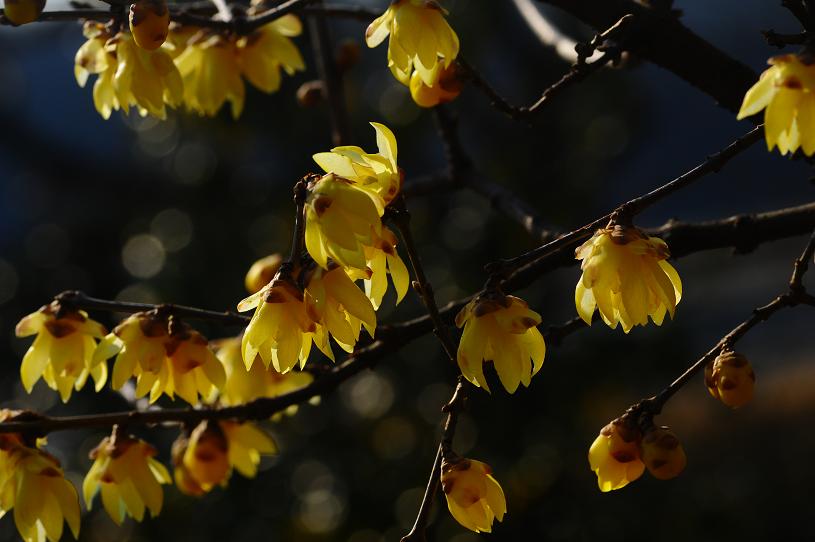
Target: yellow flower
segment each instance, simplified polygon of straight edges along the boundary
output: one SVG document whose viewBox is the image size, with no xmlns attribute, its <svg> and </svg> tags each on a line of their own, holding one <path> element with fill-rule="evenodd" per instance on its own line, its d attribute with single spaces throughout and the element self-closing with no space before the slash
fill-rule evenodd
<svg viewBox="0 0 815 542">
<path fill-rule="evenodd" d="M 409 85 L 412 98 L 418 106 L 428 108 L 452 101 L 460 94 L 463 85 L 456 73 L 456 65 L 452 63 L 449 67 L 445 67 L 440 62 L 432 72 L 432 84 L 428 84 L 424 82 L 418 71 L 414 71 L 411 76 Z"/>
<path fill-rule="evenodd" d="M 148 51 L 136 45 L 131 35 L 121 32 L 111 37 L 105 27 L 98 23 L 88 22 L 83 29 L 88 40 L 77 52 L 75 59 L 75 76 L 80 87 L 84 87 L 90 74 L 99 74 L 92 93 L 95 107 L 103 118 L 108 119 L 113 111 L 121 109 L 128 114 L 131 107 L 136 107 L 141 116 L 151 115 L 160 119 L 166 119 L 166 105 L 174 107 L 180 104 L 183 94 L 182 79 L 170 56 L 164 50 Z"/>
<path fill-rule="evenodd" d="M 647 325 L 649 315 L 655 324 L 661 325 L 667 312 L 673 318 L 676 305 L 681 300 L 682 284 L 676 270 L 666 260 L 669 256 L 668 246 L 660 239 L 648 236 L 634 227 L 617 226 L 613 228 L 600 229 L 592 237 L 576 250 L 576 258 L 582 261 L 581 267 L 583 274 L 576 287 L 575 300 L 578 314 L 589 326 L 596 306 L 602 318 L 613 330 L 620 322 L 626 334 L 636 325 Z"/>
<path fill-rule="evenodd" d="M 458 459 L 451 462 L 445 461 L 442 466 L 441 484 L 447 501 L 449 510 L 458 523 L 475 532 L 491 532 L 494 519 L 502 521 L 506 511 L 506 500 L 502 489 L 500 485 L 491 474 L 492 470 L 487 464 L 471 459 Z"/>
<path fill-rule="evenodd" d="M 726 405 L 732 408 L 738 408 L 745 405 L 752 399 L 755 382 L 755 375 L 749 360 L 743 355 L 728 350 L 719 354 L 716 359 L 705 367 L 705 383 L 708 390 L 712 395 Z"/>
<path fill-rule="evenodd" d="M 228 421 L 217 422 L 203 421 L 193 431 L 188 439 L 179 439 L 174 446 L 175 479 L 177 485 L 182 492 L 195 496 L 199 496 L 209 491 L 217 485 L 225 486 L 229 479 L 233 468 L 243 475 L 250 478 L 256 475 L 261 456 L 276 453 L 277 448 L 274 442 L 267 434 L 250 423 L 240 423 Z"/>
<path fill-rule="evenodd" d="M 315 182 L 310 183 L 306 206 L 305 244 L 309 253 L 318 265 L 327 269 L 329 257 L 342 266 L 363 270 L 367 267 L 364 247 L 372 244 L 375 235 L 381 235 L 382 228 L 380 216 L 374 199 L 366 192 L 357 188 L 355 183 L 332 173 L 328 173 Z"/>
<path fill-rule="evenodd" d="M 0 439 L 0 516 L 13 509 L 15 524 L 22 538 L 27 542 L 58 542 L 63 534 L 63 523 L 67 522 L 74 538 L 78 538 L 80 526 L 80 510 L 77 493 L 73 485 L 64 478 L 64 474 L 57 459 L 46 452 L 25 444 L 20 436 L 15 434 L 4 434 Z M 0 421 L 13 420 L 16 413 L 4 409 L 0 414 Z"/>
<path fill-rule="evenodd" d="M 370 300 L 358 288 L 342 268 L 329 261 L 329 269 L 316 268 L 310 274 L 304 294 L 306 313 L 315 323 L 326 329 L 344 351 L 351 353 L 358 339 L 363 325 L 370 336 L 374 336 L 376 325 L 376 314 Z"/>
<path fill-rule="evenodd" d="M 94 360 L 104 360 L 116 354 L 112 377 L 112 387 L 119 390 L 132 375 L 136 377 L 136 396 L 141 397 L 150 393 L 150 403 L 155 402 L 164 392 L 172 399 L 176 394 L 194 406 L 198 401 L 198 396 L 209 397 L 213 392 L 213 388 L 221 388 L 226 380 L 223 366 L 208 347 L 208 342 L 202 335 L 174 317 L 147 312 L 135 314 L 129 317 L 100 342 L 94 355 Z"/>
<path fill-rule="evenodd" d="M 646 467 L 640 457 L 639 443 L 641 439 L 640 431 L 626 421 L 618 419 L 613 421 L 603 428 L 591 446 L 588 455 L 590 466 L 597 476 L 598 484 L 601 491 L 606 492 L 622 488 L 642 475 Z"/>
<path fill-rule="evenodd" d="M 687 462 L 685 453 L 676 435 L 667 427 L 650 427 L 642 438 L 641 447 L 642 460 L 652 476 L 660 480 L 667 480 L 677 477 L 684 469 Z"/>
<path fill-rule="evenodd" d="M 315 162 L 327 173 L 332 173 L 349 181 L 372 196 L 381 217 L 385 207 L 397 196 L 401 188 L 402 172 L 397 165 L 397 142 L 391 130 L 382 124 L 370 122 L 376 131 L 378 154 L 367 153 L 359 147 L 353 146 L 334 147 L 330 152 L 324 152 L 313 155 Z"/>
<path fill-rule="evenodd" d="M 168 36 L 170 19 L 169 11 L 165 0 L 139 0 L 130 5 L 129 20 L 131 33 L 136 44 L 141 48 L 152 51 L 157 49 L 164 43 Z"/>
<path fill-rule="evenodd" d="M 265 288 L 240 302 L 237 307 L 240 312 L 256 309 L 244 333 L 242 341 L 242 354 L 247 370 L 251 369 L 258 354 L 266 367 L 272 365 L 277 372 L 288 373 L 300 359 L 301 368 L 305 363 L 310 351 L 312 339 L 311 334 L 318 331 L 316 324 L 310 320 L 306 313 L 302 292 L 286 280 L 278 279 L 268 284 Z"/>
<path fill-rule="evenodd" d="M 90 510 L 95 494 L 101 490 L 101 497 L 104 508 L 118 526 L 122 523 L 127 514 L 137 521 L 142 521 L 146 509 L 150 511 L 151 517 L 155 517 L 160 513 L 163 502 L 163 491 L 160 484 L 171 483 L 171 478 L 166 468 L 154 458 L 157 453 L 156 449 L 144 441 L 129 437 L 117 436 L 107 437 L 91 452 L 90 458 L 95 460 L 83 483 L 83 492 L 86 505 Z"/>
<path fill-rule="evenodd" d="M 199 31 L 190 38 L 182 52 L 176 57 L 175 62 L 183 80 L 183 100 L 187 109 L 203 116 L 215 116 L 226 101 L 230 101 L 232 117 L 237 119 L 243 110 L 245 98 L 245 89 L 238 60 L 238 50 L 234 40 L 218 34 L 209 34 L 205 31 Z"/>
<path fill-rule="evenodd" d="M 20 25 L 29 23 L 38 19 L 46 4 L 46 0 L 5 0 L 3 14 L 7 19 L 15 25 Z"/>
<path fill-rule="evenodd" d="M 101 339 L 108 333 L 101 324 L 89 318 L 84 311 L 61 310 L 59 306 L 49 305 L 23 318 L 16 326 L 16 336 L 23 337 L 37 334 L 33 343 L 24 356 L 20 370 L 22 383 L 27 392 L 31 393 L 34 385 L 41 377 L 51 389 L 58 391 L 63 402 L 68 402 L 73 389 L 79 391 L 84 385 L 89 375 L 94 378 L 96 392 L 102 388 L 107 378 L 108 371 L 106 363 L 93 359 L 93 354 L 96 347 L 96 339 Z"/>
<path fill-rule="evenodd" d="M 459 39 L 444 17 L 446 11 L 433 0 L 396 0 L 388 8 L 384 14 L 372 22 L 366 31 L 366 43 L 371 48 L 379 46 L 390 33 L 388 52 L 388 64 L 394 76 L 403 84 L 408 85 L 411 73 L 415 70 L 427 85 L 433 85 L 432 72 L 440 61 L 446 69 L 454 61 L 459 51 Z"/>
<path fill-rule="evenodd" d="M 277 273 L 283 261 L 281 254 L 275 253 L 260 259 L 253 263 L 245 277 L 245 286 L 247 291 L 251 294 L 258 292 L 270 282 Z"/>
<path fill-rule="evenodd" d="M 364 279 L 365 291 L 372 303 L 374 309 L 378 310 L 388 287 L 388 275 L 390 275 L 397 295 L 396 303 L 401 302 L 407 292 L 410 282 L 409 273 L 406 266 L 396 250 L 397 240 L 395 234 L 388 228 L 383 225 L 381 235 L 372 235 L 373 240 L 371 245 L 364 247 L 367 266 L 365 270 L 348 269 L 349 275 L 355 280 Z"/>
<path fill-rule="evenodd" d="M 493 294 L 477 298 L 468 303 L 456 316 L 456 327 L 464 327 L 457 354 L 458 363 L 464 377 L 472 383 L 489 391 L 483 371 L 483 362 L 491 360 L 502 383 L 508 392 L 513 393 L 521 382 L 528 387 L 532 378 L 541 368 L 545 354 L 545 345 L 543 337 L 536 327 L 541 321 L 540 315 L 529 309 L 527 303 L 517 297 Z"/>
<path fill-rule="evenodd" d="M 249 35 L 241 38 L 237 41 L 238 57 L 243 75 L 256 87 L 266 93 L 272 93 L 278 90 L 281 84 L 281 67 L 290 76 L 305 69 L 304 61 L 297 47 L 290 38 L 302 34 L 302 25 L 299 19 L 293 15 L 286 15 L 266 25 Z"/>
<path fill-rule="evenodd" d="M 792 153 L 800 147 L 810 157 L 815 151 L 815 65 L 794 54 L 771 57 L 768 62 L 772 66 L 762 73 L 759 80 L 746 94 L 737 118 L 742 119 L 764 110 L 765 125 L 764 129 L 767 146 L 770 151 L 777 145 L 781 154 Z"/>
<path fill-rule="evenodd" d="M 225 36 L 205 30 L 195 30 L 184 27 L 172 27 L 170 35 L 171 47 L 177 51 L 175 60 L 184 82 L 184 103 L 188 109 L 203 116 L 215 116 L 226 101 L 230 103 L 232 116 L 235 120 L 241 115 L 245 101 L 245 86 L 242 76 L 247 78 L 254 86 L 267 93 L 272 93 L 279 89 L 281 83 L 280 70 L 284 70 L 291 75 L 306 68 L 302 57 L 290 37 L 299 35 L 303 29 L 298 18 L 292 15 L 287 15 L 263 26 L 250 35 L 238 38 L 234 36 Z"/>
<path fill-rule="evenodd" d="M 288 393 L 307 386 L 315 379 L 310 373 L 293 370 L 284 374 L 279 373 L 273 367 L 265 368 L 262 362 L 252 364 L 251 368 L 247 370 L 241 354 L 241 337 L 224 339 L 213 343 L 216 353 L 226 369 L 226 382 L 217 398 L 222 405 L 237 405 L 246 403 L 262 397 L 274 397 Z M 292 415 L 297 409 L 297 405 L 292 405 L 286 412 Z"/>
</svg>

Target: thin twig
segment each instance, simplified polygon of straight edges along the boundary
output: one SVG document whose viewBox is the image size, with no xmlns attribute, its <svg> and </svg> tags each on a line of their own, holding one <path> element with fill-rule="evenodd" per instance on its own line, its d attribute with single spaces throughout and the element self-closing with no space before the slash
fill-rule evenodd
<svg viewBox="0 0 815 542">
<path fill-rule="evenodd" d="M 578 61 L 578 54 L 576 50 L 579 43 L 560 32 L 544 15 L 534 4 L 532 0 L 513 0 L 516 8 L 521 16 L 528 26 L 543 44 L 554 49 L 560 57 L 570 63 L 574 63 Z M 592 61 L 596 60 L 600 57 L 600 52 L 596 51 L 586 60 Z"/>
<path fill-rule="evenodd" d="M 437 450 L 426 487 L 417 515 L 416 519 L 409 533 L 400 539 L 400 542 L 426 542 L 425 532 L 433 501 L 439 487 L 442 455 L 442 448 L 440 444 Z"/>
</svg>

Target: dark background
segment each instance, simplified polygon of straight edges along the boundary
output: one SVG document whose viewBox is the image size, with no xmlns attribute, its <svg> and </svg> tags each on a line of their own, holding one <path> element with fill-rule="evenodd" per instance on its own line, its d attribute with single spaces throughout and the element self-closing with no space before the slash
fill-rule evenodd
<svg viewBox="0 0 815 542">
<path fill-rule="evenodd" d="M 332 146 L 326 109 L 298 107 L 294 95 L 298 85 L 315 77 L 307 34 L 296 40 L 306 56 L 308 72 L 284 80 L 281 91 L 269 97 L 248 87 L 246 110 L 237 123 L 224 111 L 214 120 L 173 112 L 167 122 L 117 115 L 105 122 L 93 109 L 90 88 L 79 89 L 73 78 L 73 55 L 84 40 L 78 23 L 40 23 L 21 28 L 0 27 L 0 310 L 3 406 L 74 415 L 127 408 L 127 400 L 109 389 L 97 395 L 88 387 L 64 405 L 41 383 L 29 397 L 19 384 L 19 360 L 30 342 L 13 337 L 14 323 L 65 288 L 80 288 L 94 296 L 136 301 L 170 301 L 217 309 L 232 308 L 243 296 L 243 274 L 254 259 L 288 247 L 292 223 L 291 184 L 315 167 L 309 156 Z M 495 385 L 493 394 L 475 393 L 457 434 L 456 450 L 491 464 L 506 493 L 509 511 L 503 524 L 496 524 L 492 540 L 723 540 L 812 539 L 811 504 L 815 367 L 807 307 L 782 313 L 738 344 L 755 366 L 758 380 L 754 403 L 734 413 L 708 396 L 699 376 L 670 402 L 660 420 L 675 429 L 688 455 L 688 468 L 678 479 L 664 483 L 647 476 L 620 491 L 601 495 L 586 459 L 588 447 L 601 427 L 635 401 L 660 389 L 735 325 L 785 288 L 793 260 L 806 241 L 800 238 L 773 243 L 741 257 L 724 250 L 693 255 L 676 262 L 686 291 L 675 321 L 623 333 L 598 324 L 549 349 L 546 363 L 530 387 L 510 396 Z M 441 406 L 449 397 L 455 376 L 430 335 L 341 387 L 339 392 L 270 427 L 282 450 L 253 481 L 234 475 L 228 487 L 195 501 L 168 487 L 160 518 L 116 528 L 98 503 L 83 519 L 81 540 L 303 540 L 396 541 L 413 522 L 437 441 Z M 569 230 L 685 171 L 751 128 L 673 75 L 646 63 L 623 70 L 607 70 L 574 88 L 529 125 L 508 120 L 477 91 L 468 87 L 451 108 L 461 113 L 462 141 L 481 171 L 524 197 L 553 228 Z M 532 248 L 534 241 L 477 195 L 458 191 L 409 200 L 419 247 L 441 304 L 477 290 L 483 281 L 482 264 Z M 455 0 L 445 2 L 466 56 L 511 102 L 529 104 L 568 67 L 535 39 L 509 1 Z M 760 143 L 716 174 L 654 206 L 640 218 L 643 226 L 661 225 L 666 219 L 702 220 L 793 205 L 812 200 L 809 167 L 765 150 Z M 386 123 L 397 134 L 400 164 L 412 179 L 445 167 L 431 113 L 418 109 L 385 67 L 386 45 L 370 51 L 361 43 L 365 22 L 331 22 L 335 37 L 362 44 L 362 57 L 345 82 L 356 144 L 375 150 L 371 119 Z M 797 23 L 775 0 L 688 0 L 676 2 L 688 27 L 759 72 L 775 51 L 764 44 L 759 30 L 798 31 Z M 574 267 L 551 273 L 522 293 L 549 326 L 574 317 L 573 289 L 580 272 Z M 79 487 L 101 433 L 72 432 L 51 434 L 48 448 L 62 459 L 68 475 Z M 464 542 L 477 539 L 453 521 L 438 500 L 430 540 Z M 419 315 L 422 308 L 412 292 L 396 312 L 387 300 L 379 316 L 382 323 Z M 562 13 L 552 12 L 553 20 L 579 39 L 592 35 Z M 146 431 L 167 461 L 173 430 Z M 11 516 L 0 521 L 0 540 L 17 539 Z M 200 325 L 211 339 L 239 331 Z M 385 0 L 364 3 L 385 10 Z M 96 314 L 108 326 L 111 315 Z"/>
</svg>

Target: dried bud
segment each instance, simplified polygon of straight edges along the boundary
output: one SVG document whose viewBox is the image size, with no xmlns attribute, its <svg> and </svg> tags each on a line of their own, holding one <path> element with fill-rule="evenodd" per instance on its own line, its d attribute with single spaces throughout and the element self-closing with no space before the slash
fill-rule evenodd
<svg viewBox="0 0 815 542">
<path fill-rule="evenodd" d="M 732 408 L 738 408 L 746 404 L 752 399 L 755 381 L 755 374 L 749 362 L 745 356 L 729 350 L 720 353 L 718 357 L 705 367 L 705 383 L 710 393 L 726 405 Z"/>
<path fill-rule="evenodd" d="M 686 465 L 686 456 L 679 440 L 673 432 L 667 427 L 653 427 L 647 431 L 641 442 L 641 452 L 642 460 L 653 477 L 662 480 L 671 479 L 679 475 L 684 469 Z"/>
<path fill-rule="evenodd" d="M 338 69 L 341 73 L 345 73 L 358 63 L 361 53 L 361 49 L 359 44 L 357 41 L 350 39 L 346 39 L 339 44 L 336 56 L 336 64 Z"/>
<path fill-rule="evenodd" d="M 324 88 L 322 80 L 314 80 L 303 83 L 297 90 L 296 96 L 299 106 L 307 108 L 314 107 L 322 102 L 324 98 Z"/>
</svg>

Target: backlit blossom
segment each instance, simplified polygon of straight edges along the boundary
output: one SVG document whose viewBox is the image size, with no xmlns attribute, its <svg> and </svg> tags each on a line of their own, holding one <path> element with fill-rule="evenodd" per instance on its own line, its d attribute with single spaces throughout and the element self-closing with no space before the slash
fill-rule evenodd
<svg viewBox="0 0 815 542">
<path fill-rule="evenodd" d="M 166 119 L 166 105 L 174 107 L 180 104 L 183 94 L 182 79 L 170 56 L 163 50 L 148 51 L 136 45 L 131 34 L 122 32 L 111 36 L 107 28 L 99 23 L 87 22 L 84 28 L 84 34 L 88 41 L 80 47 L 75 56 L 75 76 L 80 87 L 84 87 L 91 74 L 98 74 L 93 91 L 93 98 L 96 109 L 103 118 L 108 119 L 113 111 L 121 109 L 127 114 L 132 106 L 143 116 L 151 115 L 160 119 Z"/>
<path fill-rule="evenodd" d="M 642 461 L 639 448 L 641 437 L 640 431 L 625 420 L 618 419 L 613 421 L 603 428 L 591 446 L 588 455 L 591 470 L 595 472 L 600 490 L 606 492 L 622 488 L 642 475 L 645 469 L 645 465 Z"/>
<path fill-rule="evenodd" d="M 139 0 L 130 5 L 129 16 L 129 22 L 131 33 L 136 44 L 141 48 L 152 51 L 157 49 L 164 43 L 168 36 L 170 19 L 169 11 L 165 0 Z"/>
<path fill-rule="evenodd" d="M 281 69 L 290 75 L 306 69 L 301 54 L 290 38 L 301 34 L 302 26 L 298 18 L 293 15 L 286 15 L 259 28 L 249 35 L 240 37 L 219 34 L 203 29 L 198 29 L 194 32 L 184 27 L 172 27 L 170 37 L 171 47 L 178 52 L 175 60 L 184 82 L 184 103 L 188 109 L 203 116 L 215 116 L 225 103 L 229 101 L 233 118 L 237 119 L 242 113 L 245 101 L 245 87 L 243 76 L 259 89 L 267 93 L 272 93 L 279 89 L 281 82 Z"/>
<path fill-rule="evenodd" d="M 38 19 L 46 4 L 46 0 L 5 0 L 3 11 L 4 16 L 15 25 L 20 25 L 29 23 Z"/>
<path fill-rule="evenodd" d="M 411 76 L 409 84 L 411 95 L 415 103 L 421 107 L 429 108 L 454 100 L 461 92 L 463 85 L 456 72 L 456 63 L 451 64 L 445 68 L 442 63 L 438 63 L 433 71 L 431 76 L 432 84 L 428 84 L 423 80 L 418 71 L 414 71 Z"/>
<path fill-rule="evenodd" d="M 256 309 L 244 333 L 242 341 L 242 354 L 247 370 L 251 369 L 259 355 L 265 367 L 273 366 L 277 372 L 284 373 L 289 371 L 300 361 L 301 367 L 306 363 L 311 346 L 313 333 L 317 331 L 318 326 L 307 316 L 302 292 L 287 280 L 277 279 L 258 292 L 240 302 L 237 307 L 240 312 Z"/>
<path fill-rule="evenodd" d="M 396 303 L 400 303 L 406 294 L 410 284 L 410 278 L 408 269 L 396 250 L 397 240 L 395 235 L 390 229 L 383 225 L 381 235 L 372 235 L 372 244 L 364 247 L 366 259 L 366 267 L 365 271 L 353 270 L 348 271 L 355 280 L 364 278 L 365 291 L 372 303 L 374 308 L 378 310 L 388 288 L 388 276 L 390 275 L 396 294 Z"/>
<path fill-rule="evenodd" d="M 661 239 L 649 236 L 634 227 L 617 226 L 613 228 L 600 229 L 592 237 L 576 250 L 576 258 L 582 261 L 581 267 L 583 274 L 576 287 L 575 301 L 578 314 L 587 324 L 591 324 L 593 312 L 597 307 L 604 322 L 614 329 L 620 323 L 627 334 L 635 325 L 647 325 L 649 316 L 656 325 L 661 325 L 667 312 L 672 317 L 682 294 L 681 280 L 672 265 L 666 261 L 670 254 L 667 246 Z"/>
<path fill-rule="evenodd" d="M 411 73 L 415 70 L 427 85 L 433 85 L 432 73 L 437 64 L 441 63 L 446 68 L 455 60 L 459 51 L 459 38 L 445 19 L 446 10 L 433 0 L 394 0 L 384 14 L 372 22 L 366 30 L 366 42 L 369 47 L 376 47 L 390 35 L 388 51 L 388 65 L 395 77 L 404 84 L 408 86 Z"/>
<path fill-rule="evenodd" d="M 294 370 L 281 374 L 272 367 L 265 367 L 262 362 L 254 362 L 248 370 L 243 360 L 241 350 L 241 337 L 236 337 L 214 341 L 213 346 L 219 359 L 223 363 L 226 373 L 226 381 L 217 398 L 222 405 L 236 405 L 243 404 L 262 397 L 274 397 L 288 393 L 307 386 L 315 379 L 310 373 Z M 291 415 L 297 410 L 297 405 L 292 405 L 285 411 Z"/>
<path fill-rule="evenodd" d="M 384 207 L 396 197 L 401 189 L 402 173 L 397 164 L 397 143 L 393 132 L 383 124 L 371 122 L 376 132 L 378 152 L 374 154 L 365 152 L 362 148 L 354 146 L 335 147 L 329 152 L 324 152 L 313 155 L 315 162 L 327 173 L 332 173 L 349 181 L 372 196 L 381 216 L 384 211 Z"/>
<path fill-rule="evenodd" d="M 528 387 L 531 379 L 541 368 L 545 354 L 545 345 L 543 337 L 536 327 L 541 323 L 541 316 L 530 309 L 524 301 L 517 297 L 498 294 L 490 294 L 471 300 L 456 316 L 456 325 L 464 329 L 458 349 L 457 358 L 462 375 L 473 384 L 489 391 L 483 370 L 483 362 L 492 361 L 501 382 L 508 392 L 513 393 L 520 383 Z"/>
<path fill-rule="evenodd" d="M 769 151 L 777 146 L 782 154 L 795 152 L 798 148 L 802 148 L 805 154 L 811 156 L 815 151 L 815 72 L 815 66 L 811 61 L 794 54 L 788 54 L 769 58 L 768 63 L 772 66 L 761 74 L 759 81 L 750 88 L 745 96 L 737 118 L 743 119 L 764 110 L 764 131 L 766 141 Z"/>
<path fill-rule="evenodd" d="M 71 483 L 66 480 L 58 460 L 44 450 L 38 449 L 36 444 L 27 442 L 21 435 L 7 433 L 0 436 L 0 517 L 13 510 L 14 520 L 19 533 L 25 542 L 59 542 L 63 534 L 64 522 L 68 524 L 74 538 L 78 538 L 80 526 L 80 510 L 77 492 Z M 12 421 L 18 413 L 4 409 L 0 414 L 0 421 Z"/>
<path fill-rule="evenodd" d="M 103 326 L 90 318 L 84 311 L 61 310 L 58 305 L 48 305 L 22 319 L 16 326 L 16 335 L 21 338 L 36 334 L 35 340 L 23 358 L 20 373 L 23 386 L 29 394 L 35 384 L 41 377 L 51 389 L 58 391 L 63 402 L 68 402 L 73 389 L 80 391 L 90 375 L 94 378 L 96 392 L 104 386 L 108 372 L 107 365 L 102 361 L 92 359 L 97 340 L 103 338 L 107 332 Z"/>
<path fill-rule="evenodd" d="M 442 466 L 441 484 L 445 495 L 449 510 L 458 523 L 475 532 L 491 532 L 494 520 L 502 521 L 506 511 L 506 498 L 500 485 L 491 474 L 492 470 L 488 465 L 482 462 L 470 459 L 458 459 L 451 462 L 445 461 Z"/>
<path fill-rule="evenodd" d="M 370 336 L 374 336 L 376 325 L 376 314 L 370 300 L 355 284 L 341 267 L 329 261 L 329 269 L 316 268 L 310 272 L 304 295 L 306 314 L 317 324 L 323 326 L 343 349 L 350 353 L 359 339 L 361 329 L 363 325 Z"/>
<path fill-rule="evenodd" d="M 222 387 L 226 378 L 223 367 L 208 346 L 208 342 L 202 335 L 174 317 L 147 312 L 132 315 L 115 328 L 98 346 L 94 357 L 98 360 L 116 356 L 112 374 L 112 387 L 119 390 L 131 376 L 136 377 L 136 397 L 148 395 L 151 403 L 155 401 L 164 393 L 173 398 L 177 395 L 192 405 L 197 404 L 199 395 L 205 398 L 213 394 L 213 389 Z"/>
<path fill-rule="evenodd" d="M 130 437 L 117 435 L 113 437 L 107 437 L 89 454 L 94 463 L 83 481 L 83 493 L 86 504 L 90 510 L 95 495 L 101 492 L 101 501 L 106 511 L 116 524 L 121 524 L 127 514 L 137 521 L 143 521 L 145 510 L 149 510 L 151 517 L 155 517 L 160 513 L 163 502 L 163 490 L 160 485 L 171 483 L 170 475 L 166 468 L 154 458 L 158 452 L 153 446 L 141 440 Z"/>
<path fill-rule="evenodd" d="M 705 383 L 710 394 L 731 408 L 740 408 L 751 400 L 754 392 L 755 380 L 755 374 L 749 361 L 746 357 L 731 350 L 726 350 L 721 353 L 710 363 L 705 367 Z"/>
<path fill-rule="evenodd" d="M 328 173 L 316 181 L 310 183 L 306 206 L 305 246 L 316 263 L 326 269 L 330 258 L 343 267 L 366 269 L 365 246 L 371 246 L 375 235 L 381 235 L 382 226 L 379 212 L 373 198 L 366 192 L 356 187 L 355 183 L 332 173 Z"/>
<path fill-rule="evenodd" d="M 267 434 L 250 423 L 203 421 L 193 430 L 188 439 L 180 438 L 173 447 L 176 486 L 184 493 L 196 496 L 202 495 L 218 485 L 225 486 L 231 475 L 233 468 L 246 477 L 252 478 L 256 475 L 261 456 L 276 453 L 277 448 L 273 440 Z"/>
</svg>

